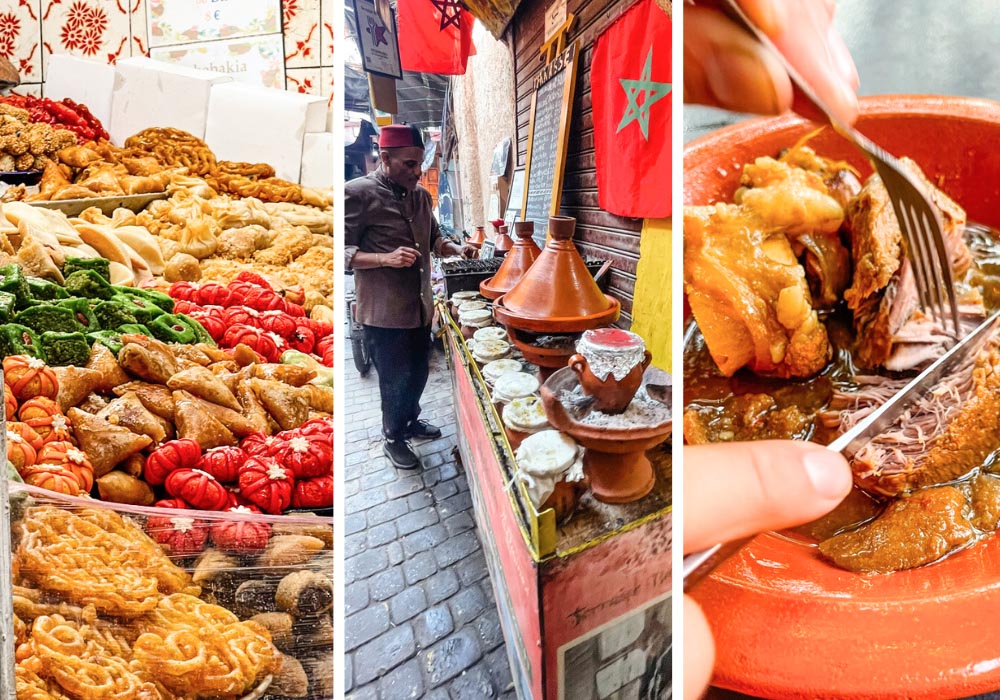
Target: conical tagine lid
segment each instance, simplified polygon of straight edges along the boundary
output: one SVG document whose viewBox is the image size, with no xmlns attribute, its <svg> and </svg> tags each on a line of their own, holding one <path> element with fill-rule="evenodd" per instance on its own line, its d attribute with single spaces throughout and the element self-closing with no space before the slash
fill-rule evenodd
<svg viewBox="0 0 1000 700">
<path fill-rule="evenodd" d="M 514 242 L 508 233 L 508 227 L 505 225 L 501 225 L 497 230 L 497 234 L 495 238 L 495 253 L 501 253 L 506 252 L 512 249 Z"/>
<path fill-rule="evenodd" d="M 502 303 L 504 310 L 511 315 L 531 319 L 565 319 L 597 316 L 618 306 L 616 302 L 602 293 L 572 242 L 575 226 L 575 217 L 550 217 L 548 230 L 550 239 L 545 248 L 517 284 L 503 296 Z"/>
<path fill-rule="evenodd" d="M 480 248 L 485 241 L 485 228 L 482 226 L 476 226 L 474 230 L 474 234 L 467 242 L 467 244 L 477 248 Z"/>
<path fill-rule="evenodd" d="M 541 251 L 532 239 L 534 229 L 533 222 L 527 221 L 514 222 L 515 234 L 518 238 L 494 276 L 480 283 L 480 294 L 490 299 L 496 299 L 511 290 L 524 275 L 541 253 Z"/>
</svg>

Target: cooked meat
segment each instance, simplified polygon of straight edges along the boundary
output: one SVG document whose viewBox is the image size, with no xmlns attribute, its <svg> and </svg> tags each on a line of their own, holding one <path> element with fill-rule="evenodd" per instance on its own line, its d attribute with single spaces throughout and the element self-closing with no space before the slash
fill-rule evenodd
<svg viewBox="0 0 1000 700">
<path fill-rule="evenodd" d="M 973 524 L 980 530 L 984 532 L 992 532 L 1000 526 L 1000 478 L 982 473 L 979 473 L 971 483 L 971 497 L 973 514 L 972 519 Z"/>
<path fill-rule="evenodd" d="M 843 295 L 854 315 L 858 345 L 854 358 L 861 367 L 884 367 L 897 371 L 914 368 L 939 355 L 947 333 L 921 313 L 912 270 L 903 253 L 901 233 L 885 188 L 877 175 L 872 175 L 860 193 L 847 207 L 847 227 L 850 233 L 854 273 L 851 286 Z M 912 160 L 901 159 L 927 189 L 940 213 L 955 279 L 960 279 L 971 265 L 971 254 L 962 237 L 966 215 L 958 205 L 930 183 Z M 972 294 L 963 300 L 961 313 L 973 323 L 985 315 L 980 294 Z M 907 327 L 913 320 L 918 324 L 913 328 Z"/>
<path fill-rule="evenodd" d="M 896 423 L 857 452 L 852 460 L 855 482 L 868 492 L 891 496 L 959 478 L 979 467 L 1000 444 L 1000 353 L 995 336 L 984 349 L 955 370 L 930 393 L 922 397 L 899 418 Z M 899 390 L 907 382 L 874 376 L 854 377 L 856 391 L 835 393 L 828 410 L 821 418 L 824 425 L 846 431 Z"/>
<path fill-rule="evenodd" d="M 713 358 L 722 373 L 729 377 L 744 365 L 756 372 L 783 377 L 807 377 L 821 370 L 831 357 L 826 331 L 814 309 L 802 266 L 798 262 L 784 233 L 771 230 L 756 214 L 740 206 L 719 204 L 705 207 L 686 207 L 684 215 L 684 280 L 689 303 Z"/>
<path fill-rule="evenodd" d="M 730 397 L 717 406 L 701 405 L 689 407 L 684 413 L 684 436 L 687 444 L 767 439 L 802 439 L 807 437 L 813 422 L 798 406 L 788 406 L 778 409 L 776 400 L 768 394 L 746 394 Z"/>
<path fill-rule="evenodd" d="M 933 562 L 973 540 L 977 534 L 969 518 L 969 507 L 961 490 L 950 485 L 920 491 L 891 503 L 883 514 L 868 524 L 821 542 L 819 546 L 820 552 L 842 568 L 861 573 L 885 573 L 912 568 Z"/>
</svg>

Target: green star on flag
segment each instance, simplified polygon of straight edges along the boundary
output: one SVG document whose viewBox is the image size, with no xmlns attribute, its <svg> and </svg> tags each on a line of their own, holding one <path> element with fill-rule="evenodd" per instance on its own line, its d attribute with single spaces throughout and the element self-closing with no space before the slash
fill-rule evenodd
<svg viewBox="0 0 1000 700">
<path fill-rule="evenodd" d="M 648 141 L 649 112 L 652 105 L 669 94 L 673 84 L 651 81 L 652 58 L 653 50 L 651 45 L 640 78 L 636 80 L 622 78 L 618 80 L 626 94 L 628 101 L 624 114 L 617 128 L 616 134 L 633 121 L 638 121 L 644 139 Z"/>
</svg>

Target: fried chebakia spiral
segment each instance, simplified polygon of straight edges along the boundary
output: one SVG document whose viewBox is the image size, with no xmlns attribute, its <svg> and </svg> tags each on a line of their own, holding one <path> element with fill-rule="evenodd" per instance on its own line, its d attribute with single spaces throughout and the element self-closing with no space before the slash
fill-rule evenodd
<svg viewBox="0 0 1000 700">
<path fill-rule="evenodd" d="M 190 576 L 170 561 L 161 549 L 134 523 L 107 509 L 82 509 L 74 513 L 50 506 L 40 506 L 29 510 L 21 524 L 21 538 L 17 553 L 23 576 L 41 589 L 57 593 L 67 600 L 82 606 L 92 605 L 101 613 L 123 618 L 134 618 L 154 609 L 161 596 L 178 592 L 197 593 L 201 590 L 192 584 Z"/>
<path fill-rule="evenodd" d="M 32 625 L 30 639 L 18 649 L 18 677 L 41 692 L 39 680 L 46 682 L 50 697 L 64 697 L 63 693 L 80 700 L 160 700 L 164 697 L 146 670 L 131 661 L 131 653 L 126 643 L 108 632 L 99 630 L 96 626 L 67 619 L 60 615 L 38 617 Z M 20 682 L 17 696 L 21 698 Z"/>
<path fill-rule="evenodd" d="M 266 629 L 253 621 L 242 622 L 228 610 L 188 595 L 176 594 L 162 599 L 156 609 L 148 615 L 144 630 L 133 646 L 135 660 L 150 672 L 170 691 L 186 697 L 218 697 L 244 693 L 250 690 L 259 679 L 276 670 L 279 664 L 279 656 Z"/>
<path fill-rule="evenodd" d="M 192 175 L 204 175 L 216 169 L 217 163 L 215 156 L 206 143 L 190 133 L 174 128 L 152 127 L 141 131 L 127 138 L 124 145 L 129 154 L 135 156 L 152 155 L 165 167 L 186 167 Z"/>
</svg>

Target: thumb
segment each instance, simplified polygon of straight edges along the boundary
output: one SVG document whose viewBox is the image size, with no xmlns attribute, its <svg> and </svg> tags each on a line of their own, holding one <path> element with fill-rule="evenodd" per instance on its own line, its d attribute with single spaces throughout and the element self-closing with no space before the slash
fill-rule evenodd
<svg viewBox="0 0 1000 700">
<path fill-rule="evenodd" d="M 829 512 L 847 496 L 852 486 L 851 470 L 843 456 L 824 447 L 803 441 L 759 441 L 684 447 L 684 552 L 696 551 L 716 544 L 768 530 L 789 527 L 811 521 Z"/>
</svg>

